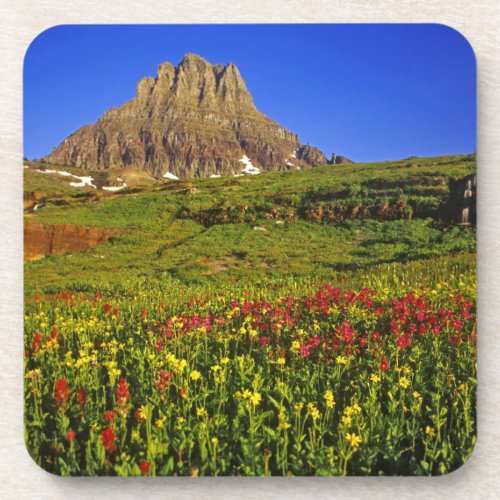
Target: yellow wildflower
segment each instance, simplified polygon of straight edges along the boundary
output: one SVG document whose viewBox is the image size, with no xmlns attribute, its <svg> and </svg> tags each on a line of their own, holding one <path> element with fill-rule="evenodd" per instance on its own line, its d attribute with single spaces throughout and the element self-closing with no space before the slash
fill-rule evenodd
<svg viewBox="0 0 500 500">
<path fill-rule="evenodd" d="M 327 390 L 323 395 L 326 402 L 327 409 L 328 408 L 332 408 L 335 406 L 335 402 L 333 393 L 331 390 Z"/>
<path fill-rule="evenodd" d="M 190 378 L 194 381 L 199 380 L 201 377 L 201 373 L 199 371 L 195 370 L 193 370 L 190 374 Z"/>
<path fill-rule="evenodd" d="M 321 415 L 319 411 L 313 403 L 308 403 L 307 408 L 308 408 L 308 412 L 311 416 L 313 420 L 317 420 L 319 419 Z"/>
<path fill-rule="evenodd" d="M 203 407 L 201 407 L 197 409 L 197 416 L 199 417 L 203 417 L 207 415 L 206 409 Z"/>
<path fill-rule="evenodd" d="M 361 437 L 358 436 L 354 433 L 347 433 L 346 436 L 346 438 L 350 445 L 351 446 L 354 448 L 358 448 L 362 441 Z"/>
<path fill-rule="evenodd" d="M 227 357 L 225 357 L 221 359 L 221 364 L 225 365 L 229 363 L 230 361 L 231 360 Z"/>
<path fill-rule="evenodd" d="M 260 393 L 256 392 L 251 396 L 250 400 L 254 406 L 258 406 L 260 403 L 262 399 L 262 397 Z"/>
<path fill-rule="evenodd" d="M 339 354 L 336 359 L 337 363 L 342 365 L 346 365 L 348 360 L 347 359 L 345 356 L 340 356 Z"/>
<path fill-rule="evenodd" d="M 217 437 L 214 437 L 211 439 L 211 443 L 215 446 L 217 445 L 219 441 Z"/>
<path fill-rule="evenodd" d="M 372 373 L 370 377 L 371 381 L 375 383 L 377 383 L 381 381 L 381 377 L 377 374 L 376 373 Z"/>
<path fill-rule="evenodd" d="M 221 369 L 220 365 L 215 365 L 211 367 L 211 370 L 214 372 L 216 372 L 220 370 Z"/>
<path fill-rule="evenodd" d="M 285 359 L 284 357 L 279 357 L 276 362 L 277 362 L 278 365 L 282 366 L 284 365 L 286 360 Z"/>
<path fill-rule="evenodd" d="M 431 426 L 426 426 L 425 432 L 428 436 L 433 437 L 435 437 L 436 434 L 434 428 L 430 427 Z"/>
<path fill-rule="evenodd" d="M 400 378 L 399 383 L 400 386 L 405 389 L 410 385 L 410 380 L 406 377 L 404 376 Z"/>
<path fill-rule="evenodd" d="M 300 412 L 304 406 L 304 403 L 302 402 L 298 402 L 294 404 L 294 409 L 297 413 L 301 413 Z"/>
<path fill-rule="evenodd" d="M 348 415 L 343 415 L 342 418 L 342 423 L 346 426 L 348 427 L 352 424 L 352 420 L 350 416 Z"/>
</svg>

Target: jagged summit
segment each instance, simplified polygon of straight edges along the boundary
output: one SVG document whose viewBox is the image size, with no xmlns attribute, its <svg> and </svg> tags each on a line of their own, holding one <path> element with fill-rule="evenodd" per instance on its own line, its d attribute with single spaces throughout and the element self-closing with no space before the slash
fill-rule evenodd
<svg viewBox="0 0 500 500">
<path fill-rule="evenodd" d="M 258 111 L 237 66 L 233 63 L 213 65 L 198 55 L 187 53 L 176 67 L 167 61 L 159 65 L 156 77 L 145 77 L 138 82 L 136 96 L 121 106 L 107 110 L 95 124 L 84 126 L 68 137 L 43 160 L 48 162 L 94 169 L 134 166 L 145 170 L 156 176 L 166 176 L 182 178 L 257 173 L 262 170 L 287 170 L 326 164 L 327 160 L 323 153 L 310 145 L 302 146 L 297 136 Z"/>
</svg>

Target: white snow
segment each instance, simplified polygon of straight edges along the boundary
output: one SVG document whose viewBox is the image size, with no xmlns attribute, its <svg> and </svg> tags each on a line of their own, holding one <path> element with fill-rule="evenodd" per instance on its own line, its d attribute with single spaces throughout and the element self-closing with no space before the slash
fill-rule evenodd
<svg viewBox="0 0 500 500">
<path fill-rule="evenodd" d="M 234 177 L 241 177 L 244 175 L 242 174 L 234 174 Z"/>
<path fill-rule="evenodd" d="M 241 172 L 241 174 L 247 174 L 256 175 L 261 173 L 260 169 L 254 166 L 253 165 L 250 159 L 245 155 L 243 155 L 241 159 L 239 161 L 243 163 L 245 167 Z"/>
<path fill-rule="evenodd" d="M 117 181 L 123 182 L 123 179 L 121 178 L 116 178 Z"/>
<path fill-rule="evenodd" d="M 102 189 L 108 191 L 118 191 L 128 186 L 127 185 L 126 183 L 123 183 L 122 186 L 102 186 Z"/>
<path fill-rule="evenodd" d="M 209 176 L 211 177 L 209 178 L 219 178 L 222 176 L 217 174 L 213 174 Z"/>
<path fill-rule="evenodd" d="M 296 158 L 296 153 L 298 149 L 295 149 L 289 156 L 292 158 Z"/>
<path fill-rule="evenodd" d="M 293 168 L 294 164 L 288 161 L 286 163 L 287 166 L 292 166 Z"/>
<path fill-rule="evenodd" d="M 179 178 L 173 174 L 169 173 L 171 172 L 167 172 L 162 176 L 165 178 L 167 178 L 173 180 L 179 180 Z"/>
<path fill-rule="evenodd" d="M 80 182 L 70 182 L 69 185 L 73 187 L 81 187 L 88 186 L 95 188 L 97 187 L 92 183 L 93 179 L 91 176 L 80 176 L 72 175 L 72 177 L 74 177 L 80 180 Z"/>
<path fill-rule="evenodd" d="M 97 187 L 92 183 L 94 177 L 88 176 L 78 176 L 65 171 L 63 171 L 48 169 L 43 170 L 39 169 L 31 169 L 33 170 L 42 173 L 54 175 L 59 175 L 65 177 L 71 177 L 79 180 L 79 182 L 70 182 L 69 185 L 73 187 L 80 187 L 89 186 L 95 188 Z"/>
</svg>

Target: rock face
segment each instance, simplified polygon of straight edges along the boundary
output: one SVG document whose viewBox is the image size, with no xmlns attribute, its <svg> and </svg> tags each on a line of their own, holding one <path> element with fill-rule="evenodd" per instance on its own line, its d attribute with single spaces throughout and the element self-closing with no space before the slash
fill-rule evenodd
<svg viewBox="0 0 500 500">
<path fill-rule="evenodd" d="M 354 164 L 354 161 L 351 160 L 344 156 L 340 155 L 339 155 L 334 152 L 331 157 L 331 159 L 327 162 L 330 164 Z"/>
<path fill-rule="evenodd" d="M 322 152 L 308 145 L 302 146 L 297 136 L 258 111 L 236 65 L 212 65 L 199 56 L 188 53 L 177 67 L 167 62 L 159 66 L 156 78 L 146 77 L 138 83 L 136 97 L 119 107 L 108 110 L 95 124 L 84 126 L 68 137 L 43 160 L 50 163 L 75 166 L 90 169 L 103 169 L 132 166 L 140 168 L 157 177 L 168 175 L 183 178 L 239 174 L 247 165 L 241 161 L 246 155 L 253 166 L 261 170 L 289 170 L 327 164 L 327 159 Z"/>
<path fill-rule="evenodd" d="M 24 259 L 29 260 L 38 259 L 51 254 L 64 254 L 92 249 L 101 244 L 107 243 L 111 237 L 120 233 L 122 231 L 115 229 L 77 226 L 69 224 L 49 224 L 30 221 L 25 221 L 24 226 Z"/>
</svg>

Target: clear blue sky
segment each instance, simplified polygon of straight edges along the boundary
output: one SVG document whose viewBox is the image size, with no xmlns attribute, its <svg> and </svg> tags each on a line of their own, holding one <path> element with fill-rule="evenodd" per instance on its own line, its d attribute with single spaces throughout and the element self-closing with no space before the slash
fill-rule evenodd
<svg viewBox="0 0 500 500">
<path fill-rule="evenodd" d="M 215 64 L 233 62 L 238 66 L 259 110 L 297 134 L 302 142 L 318 146 L 328 157 L 333 151 L 358 161 L 368 161 L 404 158 L 413 155 L 425 156 L 473 152 L 476 146 L 475 99 L 475 59 L 470 45 L 457 31 L 441 25 L 354 25 L 116 25 L 58 26 L 41 33 L 28 48 L 24 66 L 24 155 L 31 159 L 41 157 L 82 125 L 95 122 L 104 111 L 134 97 L 137 83 L 144 76 L 155 76 L 158 64 L 167 61 L 178 64 L 186 52 L 193 52 Z"/>
</svg>

